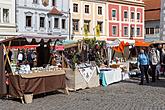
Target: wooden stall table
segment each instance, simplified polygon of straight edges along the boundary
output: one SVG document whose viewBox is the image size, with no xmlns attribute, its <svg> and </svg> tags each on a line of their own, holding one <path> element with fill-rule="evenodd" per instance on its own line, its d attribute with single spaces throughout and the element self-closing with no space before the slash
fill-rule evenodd
<svg viewBox="0 0 165 110">
<path fill-rule="evenodd" d="M 39 72 L 27 74 L 15 75 L 9 75 L 10 84 L 9 85 L 9 94 L 14 97 L 21 98 L 21 99 L 23 103 L 23 98 L 24 94 L 28 93 L 32 93 L 34 95 L 49 92 L 54 91 L 58 89 L 63 89 L 65 93 L 69 94 L 68 90 L 66 89 L 65 76 L 65 71 L 63 70 L 55 70 L 57 71 L 45 72 Z"/>
</svg>

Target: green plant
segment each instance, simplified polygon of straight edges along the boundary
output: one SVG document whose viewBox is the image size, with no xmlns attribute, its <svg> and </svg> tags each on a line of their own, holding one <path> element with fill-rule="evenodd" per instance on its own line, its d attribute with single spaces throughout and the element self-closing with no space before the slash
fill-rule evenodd
<svg viewBox="0 0 165 110">
<path fill-rule="evenodd" d="M 76 64 L 78 61 L 77 55 L 75 53 L 72 58 L 72 69 L 75 70 L 76 66 Z"/>
</svg>

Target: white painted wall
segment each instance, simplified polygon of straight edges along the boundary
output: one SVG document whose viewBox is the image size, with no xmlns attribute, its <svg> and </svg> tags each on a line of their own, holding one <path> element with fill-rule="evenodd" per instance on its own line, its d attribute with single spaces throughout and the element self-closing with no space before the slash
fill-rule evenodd
<svg viewBox="0 0 165 110">
<path fill-rule="evenodd" d="M 15 0 L 0 0 L 0 32 L 3 33 L 12 33 L 10 32 L 14 33 L 16 31 L 15 24 Z M 9 9 L 9 23 L 4 23 L 3 20 L 3 9 Z"/>
<path fill-rule="evenodd" d="M 62 16 L 54 15 L 49 17 L 48 15 L 49 11 L 53 8 L 52 4 L 52 0 L 49 0 L 49 4 L 48 6 L 44 6 L 42 3 L 42 0 L 38 0 L 38 4 L 34 4 L 33 1 L 34 0 L 17 0 L 16 4 L 16 16 L 17 32 L 24 33 L 31 33 L 42 34 L 46 34 L 50 33 L 57 36 L 68 36 L 68 12 L 69 8 L 68 2 L 70 0 L 56 0 L 56 8 L 64 14 Z M 31 13 L 32 15 L 32 26 L 31 28 L 27 28 L 26 25 L 26 13 Z M 40 28 L 39 24 L 40 22 L 40 16 L 44 16 L 43 15 L 45 16 L 45 26 L 44 28 Z M 55 17 L 59 18 L 60 23 L 59 26 L 61 26 L 57 29 L 54 29 L 54 19 Z M 66 29 L 62 29 L 61 21 L 62 19 L 66 19 Z M 48 24 L 49 19 L 51 22 L 51 28 L 49 28 L 49 22 Z"/>
</svg>

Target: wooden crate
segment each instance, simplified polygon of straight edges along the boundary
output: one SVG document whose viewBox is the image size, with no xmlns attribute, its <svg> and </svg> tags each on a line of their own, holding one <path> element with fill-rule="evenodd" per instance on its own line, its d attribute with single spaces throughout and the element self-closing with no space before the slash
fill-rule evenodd
<svg viewBox="0 0 165 110">
<path fill-rule="evenodd" d="M 97 73 L 97 69 L 95 68 L 93 75 L 90 80 L 89 82 L 85 81 L 85 80 L 81 74 L 78 69 L 74 69 L 76 70 L 74 71 L 71 69 L 66 69 L 66 73 L 67 81 L 66 79 L 68 89 L 71 90 L 75 91 L 81 89 L 96 87 L 98 87 L 100 85 L 99 82 L 99 74 Z"/>
</svg>

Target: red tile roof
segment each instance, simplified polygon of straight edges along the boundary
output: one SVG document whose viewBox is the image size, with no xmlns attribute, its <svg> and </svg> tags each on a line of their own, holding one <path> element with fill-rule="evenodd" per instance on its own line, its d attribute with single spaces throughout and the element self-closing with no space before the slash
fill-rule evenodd
<svg viewBox="0 0 165 110">
<path fill-rule="evenodd" d="M 145 8 L 145 21 L 151 21 L 156 20 L 160 20 L 160 14 L 161 0 L 144 0 Z"/>
<path fill-rule="evenodd" d="M 160 10 L 155 10 L 153 11 L 145 11 L 145 21 L 151 21 L 156 20 L 160 20 Z"/>
<path fill-rule="evenodd" d="M 160 9 L 161 5 L 161 0 L 144 0 L 145 8 L 145 10 L 156 9 Z"/>
<path fill-rule="evenodd" d="M 56 15 L 61 15 L 62 13 L 55 8 L 54 6 L 49 12 L 49 14 Z"/>
</svg>

